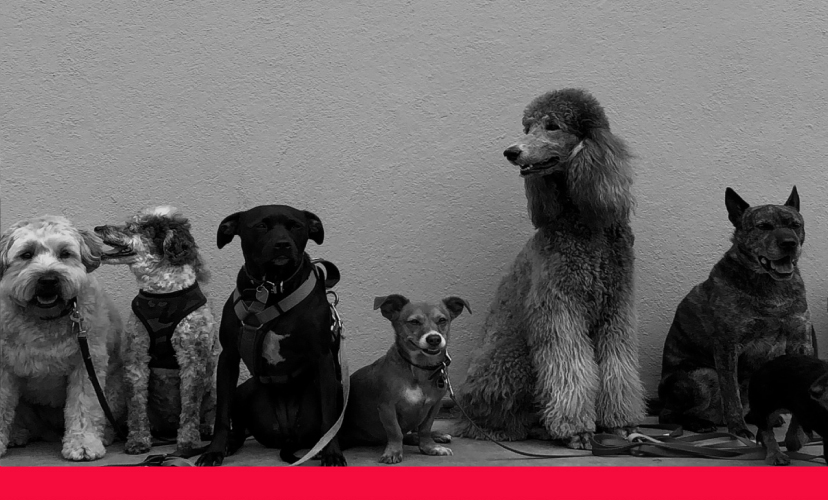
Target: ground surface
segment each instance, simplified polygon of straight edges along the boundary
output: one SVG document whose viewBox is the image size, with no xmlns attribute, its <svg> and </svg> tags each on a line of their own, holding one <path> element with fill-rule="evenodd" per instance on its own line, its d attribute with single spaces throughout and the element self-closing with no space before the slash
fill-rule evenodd
<svg viewBox="0 0 828 500">
<path fill-rule="evenodd" d="M 431 457 L 420 454 L 416 447 L 406 445 L 402 466 L 765 466 L 763 461 L 694 459 L 690 458 L 645 458 L 625 456 L 619 457 L 598 457 L 590 455 L 563 459 L 534 459 L 518 456 L 489 442 L 454 438 L 450 446 L 455 455 L 447 457 Z M 32 443 L 27 447 L 10 449 L 5 457 L 0 460 L 0 466 L 93 466 L 138 463 L 147 455 L 130 456 L 123 453 L 123 443 L 116 443 L 109 447 L 105 458 L 94 462 L 76 463 L 63 460 L 60 455 L 60 443 Z M 224 463 L 228 466 L 284 466 L 276 451 L 267 449 L 250 439 L 236 455 L 227 458 Z M 365 447 L 345 450 L 345 456 L 350 466 L 388 466 L 376 463 L 382 452 L 382 447 Z M 533 453 L 577 454 L 578 453 L 545 441 L 526 441 L 509 444 L 518 449 Z M 174 451 L 174 447 L 169 445 L 154 448 L 150 454 L 167 453 Z M 450 420 L 438 420 L 435 424 L 435 429 L 446 430 L 450 424 Z M 816 455 L 821 454 L 821 447 L 807 446 L 801 451 Z M 824 463 L 792 462 L 797 466 L 824 466 Z M 784 428 L 779 428 L 776 433 L 780 440 L 784 435 Z M 311 460 L 304 465 L 317 465 L 318 461 Z"/>
</svg>

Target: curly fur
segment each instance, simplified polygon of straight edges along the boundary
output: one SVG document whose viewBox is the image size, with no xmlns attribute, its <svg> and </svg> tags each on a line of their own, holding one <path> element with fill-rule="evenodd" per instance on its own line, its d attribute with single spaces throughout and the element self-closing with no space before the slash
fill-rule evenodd
<svg viewBox="0 0 828 500">
<path fill-rule="evenodd" d="M 0 238 L 0 456 L 6 453 L 8 446 L 22 446 L 30 441 L 63 432 L 63 457 L 70 460 L 94 460 L 105 456 L 105 447 L 114 437 L 114 432 L 106 420 L 86 371 L 70 318 L 60 313 L 68 310 L 74 297 L 87 332 L 89 347 L 98 380 L 105 389 L 107 399 L 117 419 L 123 415 L 125 407 L 122 386 L 122 369 L 119 351 L 123 329 L 118 310 L 91 273 L 100 263 L 101 242 L 96 236 L 86 231 L 79 231 L 64 217 L 44 216 L 15 223 Z M 57 277 L 57 286 L 48 287 L 43 280 Z"/>
<path fill-rule="evenodd" d="M 215 370 L 219 347 L 214 318 L 208 303 L 181 319 L 171 339 L 180 370 L 150 368 L 150 336 L 142 322 L 132 312 L 127 322 L 123 356 L 126 368 L 126 379 L 129 392 L 128 407 L 129 434 L 125 450 L 129 454 L 146 452 L 151 448 L 152 434 L 176 433 L 178 450 L 184 452 L 196 447 L 203 434 L 210 434 L 215 406 Z M 102 263 L 128 265 L 135 276 L 140 289 L 153 293 L 168 293 L 180 290 L 207 279 L 207 271 L 191 233 L 189 221 L 171 207 L 162 206 L 142 211 L 122 226 L 101 226 L 94 229 L 113 250 L 102 255 Z"/>
<path fill-rule="evenodd" d="M 524 175 L 530 219 L 538 230 L 527 243 L 500 284 L 485 323 L 483 345 L 475 354 L 459 399 L 476 423 L 501 440 L 525 440 L 539 423 L 541 434 L 564 440 L 571 448 L 586 448 L 597 424 L 621 435 L 640 421 L 644 413 L 643 390 L 640 382 L 633 283 L 633 236 L 628 220 L 633 207 L 631 157 L 623 141 L 611 133 L 603 109 L 591 95 L 579 89 L 564 89 L 539 96 L 526 107 L 523 120 L 525 136 L 503 153 Z M 461 422 L 456 435 L 483 438 L 468 422 Z"/>
</svg>

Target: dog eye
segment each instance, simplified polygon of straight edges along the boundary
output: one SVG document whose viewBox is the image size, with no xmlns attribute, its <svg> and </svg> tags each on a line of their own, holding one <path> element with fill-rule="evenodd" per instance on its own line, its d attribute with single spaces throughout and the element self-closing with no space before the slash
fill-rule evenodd
<svg viewBox="0 0 828 500">
<path fill-rule="evenodd" d="M 442 318 L 437 321 L 438 325 L 443 326 L 445 326 L 448 322 L 449 321 L 445 318 Z"/>
<path fill-rule="evenodd" d="M 761 230 L 771 230 L 773 229 L 773 225 L 769 223 L 765 222 L 762 222 L 758 224 L 757 223 L 756 227 Z"/>
<path fill-rule="evenodd" d="M 801 223 L 797 221 L 795 221 L 791 223 L 791 227 L 795 229 L 799 228 L 801 227 Z"/>
<path fill-rule="evenodd" d="M 422 322 L 418 319 L 413 319 L 408 321 L 408 324 L 414 326 L 418 326 L 422 325 Z"/>
<path fill-rule="evenodd" d="M 67 259 L 72 257 L 73 255 L 71 251 L 67 250 L 63 250 L 62 252 L 61 250 L 60 257 L 62 259 Z"/>
<path fill-rule="evenodd" d="M 19 255 L 19 258 L 22 260 L 28 260 L 32 259 L 33 255 L 33 253 L 28 251 Z"/>
<path fill-rule="evenodd" d="M 551 131 L 560 130 L 560 127 L 555 123 L 550 120 L 546 123 L 545 128 L 547 131 Z"/>
<path fill-rule="evenodd" d="M 262 223 L 261 223 L 254 225 L 254 229 L 259 230 L 263 230 L 267 228 L 266 224 Z"/>
</svg>

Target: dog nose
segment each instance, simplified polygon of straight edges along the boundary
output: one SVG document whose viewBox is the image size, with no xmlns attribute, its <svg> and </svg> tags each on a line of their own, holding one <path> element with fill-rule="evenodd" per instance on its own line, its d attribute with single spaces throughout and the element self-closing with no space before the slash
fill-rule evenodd
<svg viewBox="0 0 828 500">
<path fill-rule="evenodd" d="M 786 237 L 778 240 L 778 245 L 781 249 L 786 250 L 792 250 L 796 248 L 798 244 L 797 239 L 792 237 Z"/>
<path fill-rule="evenodd" d="M 94 226 L 94 231 L 97 232 L 101 232 L 105 230 L 106 226 L 96 226 L 95 228 Z"/>
<path fill-rule="evenodd" d="M 516 161 L 522 152 L 519 146 L 515 145 L 511 146 L 504 151 L 503 154 L 510 162 Z"/>
<path fill-rule="evenodd" d="M 435 334 L 431 334 L 426 337 L 426 341 L 428 345 L 432 347 L 436 347 L 440 345 L 442 341 L 442 337 L 439 335 Z"/>
<path fill-rule="evenodd" d="M 58 276 L 48 275 L 38 278 L 38 284 L 49 287 L 50 286 L 57 286 L 59 282 Z"/>
<path fill-rule="evenodd" d="M 280 241 L 275 243 L 274 244 L 274 249 L 277 250 L 288 250 L 291 248 L 291 244 L 289 242 L 285 241 Z"/>
</svg>

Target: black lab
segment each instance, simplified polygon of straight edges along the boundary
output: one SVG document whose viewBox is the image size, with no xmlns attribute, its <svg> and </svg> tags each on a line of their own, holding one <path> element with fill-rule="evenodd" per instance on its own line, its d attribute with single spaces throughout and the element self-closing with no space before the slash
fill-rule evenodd
<svg viewBox="0 0 828 500">
<path fill-rule="evenodd" d="M 317 279 L 314 266 L 305 251 L 308 239 L 322 245 L 324 235 L 322 223 L 316 215 L 284 205 L 267 205 L 232 214 L 222 221 L 217 231 L 217 246 L 221 249 L 239 235 L 245 263 L 237 276 L 236 289 L 224 305 L 220 329 L 221 352 L 217 372 L 217 405 L 213 441 L 197 463 L 203 466 L 216 466 L 241 447 L 248 432 L 263 446 L 280 449 L 283 460 L 294 461 L 293 451 L 313 446 L 335 423 L 340 411 L 341 391 L 334 354 L 336 347 L 331 331 L 332 317 L 323 279 Z M 320 453 L 322 466 L 345 466 L 346 461 L 335 436 Z M 254 377 L 237 387 L 240 360 L 245 362 Z"/>
</svg>

